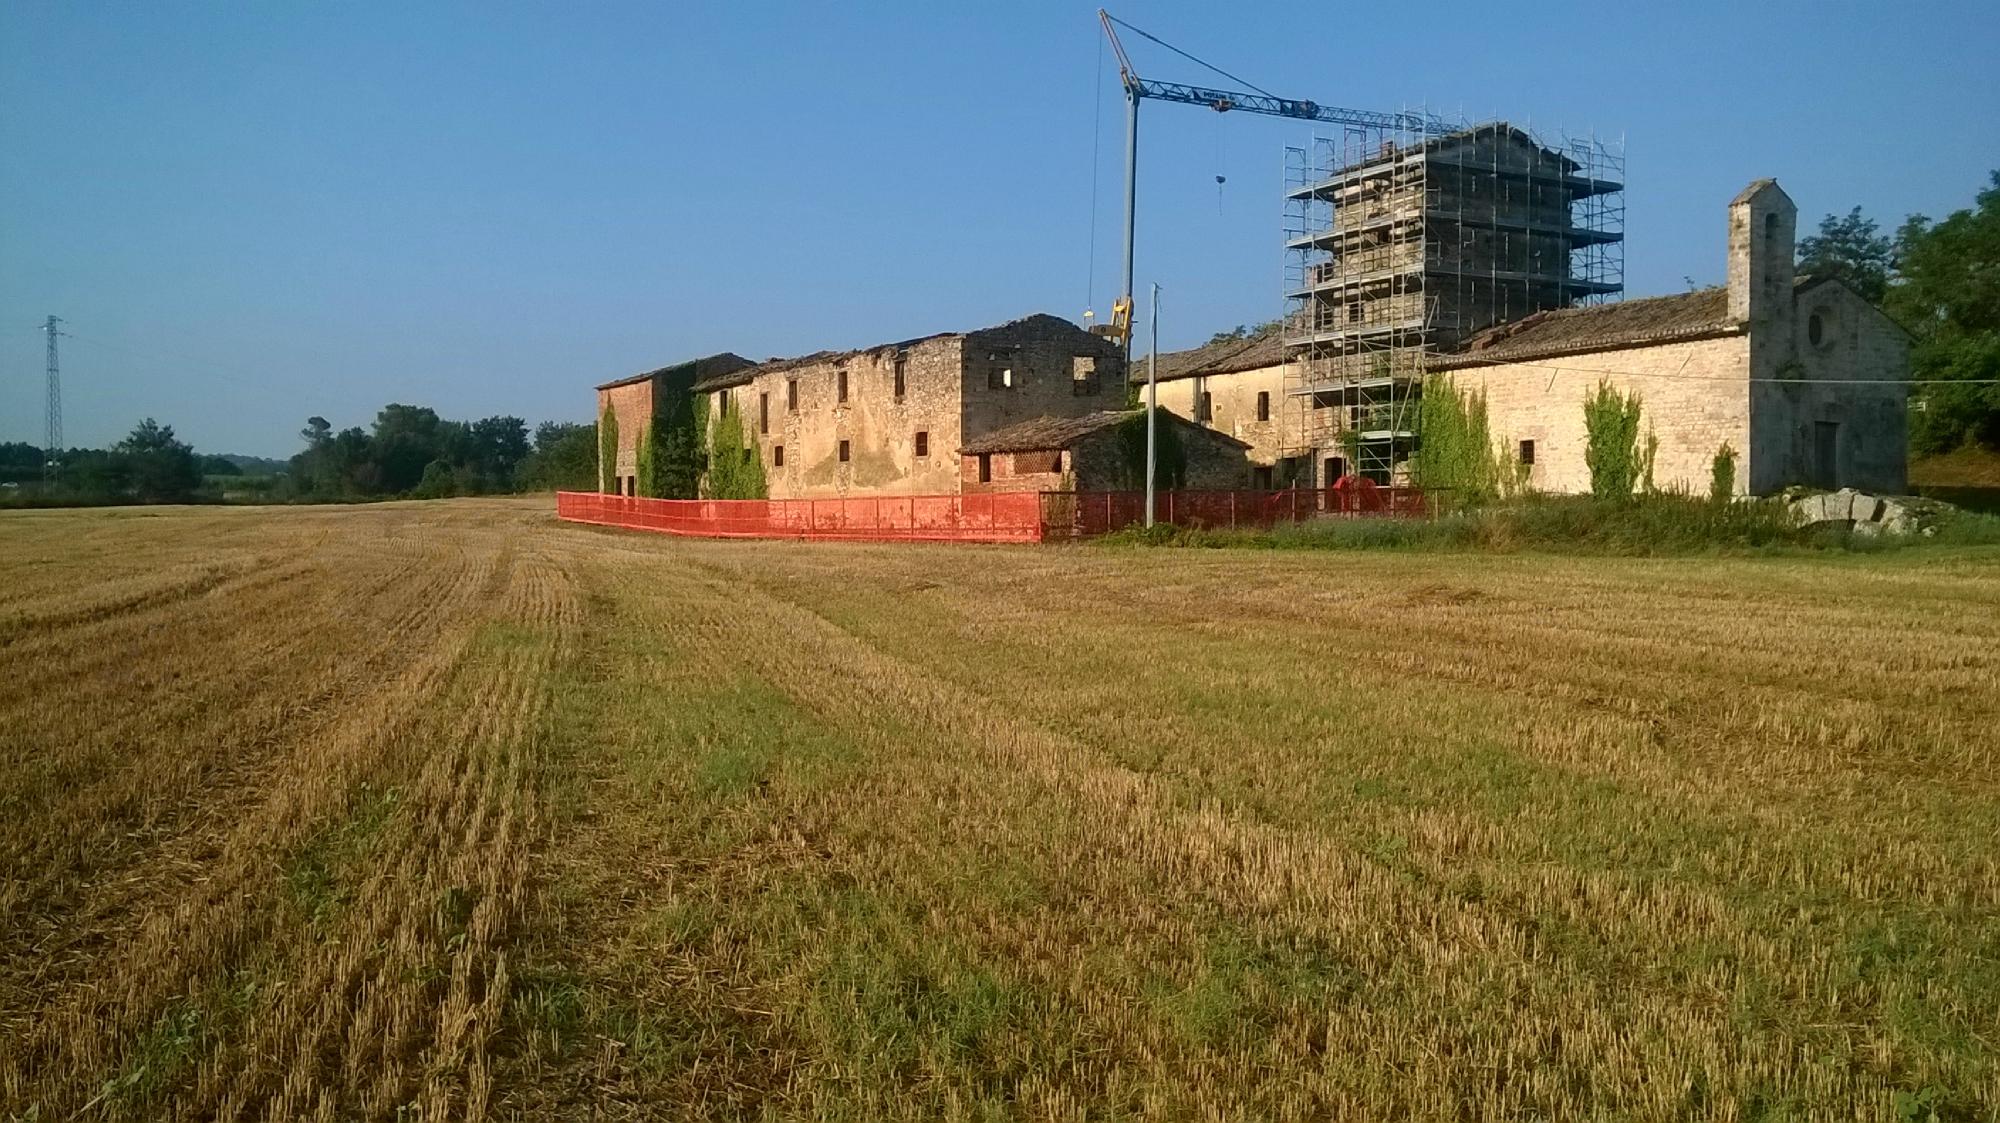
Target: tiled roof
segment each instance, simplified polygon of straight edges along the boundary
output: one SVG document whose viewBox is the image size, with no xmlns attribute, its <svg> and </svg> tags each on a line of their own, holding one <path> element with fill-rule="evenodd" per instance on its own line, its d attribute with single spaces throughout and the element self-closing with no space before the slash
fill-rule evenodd
<svg viewBox="0 0 2000 1123">
<path fill-rule="evenodd" d="M 1102 411 L 1075 417 L 1043 416 L 1014 424 L 969 442 L 959 450 L 964 454 L 1007 453 L 1066 449 L 1085 437 L 1145 415 L 1143 409 Z M 1203 427 L 1210 437 L 1246 448 L 1251 446 L 1230 435 Z M 1197 428 L 1194 424 L 1162 408 L 1160 416 L 1162 422 Z"/>
<path fill-rule="evenodd" d="M 1464 341 L 1454 352 L 1433 359 L 1431 366 L 1440 369 L 1598 351 L 1739 333 L 1742 326 L 1729 317 L 1727 289 L 1716 287 L 1678 294 L 1585 307 L 1549 310 L 1485 329 Z"/>
<path fill-rule="evenodd" d="M 755 365 L 751 360 L 730 352 L 724 352 L 628 376 L 598 385 L 595 389 L 606 390 L 634 384 L 652 379 L 663 374 L 690 366 L 694 367 L 697 380 L 716 377 Z"/>
<path fill-rule="evenodd" d="M 997 331 L 1037 319 L 1061 320 L 1046 313 L 1034 313 L 1000 324 L 964 332 L 941 332 L 919 337 L 841 351 L 824 350 L 789 358 L 774 357 L 758 364 L 699 381 L 692 388 L 698 393 L 750 383 L 756 376 L 886 350 L 900 350 L 921 343 L 939 339 L 960 338 L 988 331 Z M 1074 328 L 1068 321 L 1060 321 Z"/>
<path fill-rule="evenodd" d="M 1224 374 L 1279 365 L 1285 360 L 1285 349 L 1280 332 L 1273 330 L 1259 335 L 1238 339 L 1226 339 L 1183 351 L 1160 353 L 1158 360 L 1158 379 L 1162 381 Z M 1132 382 L 1142 384 L 1147 380 L 1148 359 L 1136 353 L 1132 358 L 1130 376 Z"/>
</svg>

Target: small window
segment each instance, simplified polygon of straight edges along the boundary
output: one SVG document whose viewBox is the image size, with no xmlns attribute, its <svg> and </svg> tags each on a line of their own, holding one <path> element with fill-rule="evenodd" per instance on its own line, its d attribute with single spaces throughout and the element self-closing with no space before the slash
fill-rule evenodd
<svg viewBox="0 0 2000 1123">
<path fill-rule="evenodd" d="M 1275 471 L 1273 466 L 1256 466 L 1252 468 L 1253 480 L 1253 488 L 1260 490 L 1273 490 L 1275 479 Z"/>
<path fill-rule="evenodd" d="M 1822 344 L 1824 339 L 1824 325 L 1822 316 L 1818 313 L 1813 313 L 1808 319 L 1808 332 L 1809 342 L 1816 346 Z"/>
<path fill-rule="evenodd" d="M 928 431 L 916 431 L 914 439 L 914 452 L 916 457 L 928 457 Z"/>
<path fill-rule="evenodd" d="M 750 464 L 753 460 L 755 451 L 752 447 L 746 446 L 741 451 L 741 462 L 746 465 Z"/>
<path fill-rule="evenodd" d="M 1059 450 L 1051 455 L 1049 463 L 1048 471 L 1052 473 L 1061 473 L 1063 470 L 1063 455 Z"/>
<path fill-rule="evenodd" d="M 1519 445 L 1519 463 L 1523 466 L 1533 466 L 1535 462 L 1535 442 L 1531 440 L 1520 440 Z"/>
<path fill-rule="evenodd" d="M 787 409 L 791 412 L 797 412 L 799 408 L 799 381 L 795 378 L 787 380 Z"/>
<path fill-rule="evenodd" d="M 772 446 L 772 463 L 774 467 L 783 467 L 785 453 L 784 446 L 780 444 Z"/>
<path fill-rule="evenodd" d="M 848 402 L 849 392 L 849 386 L 848 371 L 843 368 L 836 371 L 836 402 L 843 403 Z"/>
<path fill-rule="evenodd" d="M 1199 413 L 1198 420 L 1206 422 L 1212 419 L 1212 393 L 1203 390 L 1199 399 Z"/>
<path fill-rule="evenodd" d="M 1011 389 L 1014 385 L 1014 372 L 1010 366 L 996 365 L 988 369 L 988 388 L 995 390 Z"/>
<path fill-rule="evenodd" d="M 990 482 L 992 478 L 991 454 L 982 453 L 977 456 L 978 482 L 985 483 Z"/>
<path fill-rule="evenodd" d="M 769 434 L 769 392 L 759 392 L 759 415 L 760 433 Z"/>
<path fill-rule="evenodd" d="M 716 397 L 717 411 L 718 415 L 726 413 L 729 407 L 729 394 L 728 390 L 724 389 L 717 392 Z"/>
<path fill-rule="evenodd" d="M 839 462 L 845 463 L 850 461 L 850 441 L 841 439 L 838 443 L 838 450 L 837 454 Z"/>
<path fill-rule="evenodd" d="M 1257 393 L 1256 406 L 1256 416 L 1258 421 L 1270 421 L 1270 395 L 1268 391 L 1261 391 Z"/>
<path fill-rule="evenodd" d="M 1072 387 L 1074 396 L 1095 396 L 1099 391 L 1098 377 L 1095 357 L 1087 356 L 1078 356 L 1073 358 L 1073 376 Z"/>
<path fill-rule="evenodd" d="M 895 356 L 893 362 L 893 390 L 895 398 L 900 399 L 904 397 L 906 392 L 906 373 L 908 353 L 900 350 Z"/>
</svg>

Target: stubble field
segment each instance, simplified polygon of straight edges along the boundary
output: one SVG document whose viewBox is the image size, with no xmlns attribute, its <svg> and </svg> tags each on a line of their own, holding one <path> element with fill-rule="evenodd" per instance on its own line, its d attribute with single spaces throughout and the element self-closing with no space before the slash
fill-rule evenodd
<svg viewBox="0 0 2000 1123">
<path fill-rule="evenodd" d="M 0 1119 L 1247 1118 L 2000 1119 L 2000 551 L 1913 550 L 1875 557 L 1692 560 L 704 542 L 562 526 L 534 499 L 331 508 L 28 512 L 0 519 Z"/>
</svg>

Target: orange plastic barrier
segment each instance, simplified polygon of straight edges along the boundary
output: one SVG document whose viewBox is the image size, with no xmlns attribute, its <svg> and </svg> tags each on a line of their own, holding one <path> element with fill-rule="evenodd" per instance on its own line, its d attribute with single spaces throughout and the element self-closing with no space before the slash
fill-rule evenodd
<svg viewBox="0 0 2000 1123">
<path fill-rule="evenodd" d="M 784 500 L 679 500 L 640 498 L 585 492 L 558 492 L 557 517 L 567 521 L 694 536 L 912 541 L 1035 542 L 1042 538 L 1041 506 L 1038 492 Z"/>
</svg>

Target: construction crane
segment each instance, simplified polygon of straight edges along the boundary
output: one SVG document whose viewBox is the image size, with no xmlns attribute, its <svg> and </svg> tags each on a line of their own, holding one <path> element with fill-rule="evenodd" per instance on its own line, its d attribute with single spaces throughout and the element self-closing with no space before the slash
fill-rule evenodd
<svg viewBox="0 0 2000 1123">
<path fill-rule="evenodd" d="M 1443 119 L 1423 112 L 1380 112 L 1346 109 L 1275 96 L 1099 9 L 1100 23 L 1117 60 L 1127 107 L 1125 219 L 1122 294 L 1113 305 L 1112 324 L 1094 329 L 1121 342 L 1129 361 L 1134 272 L 1138 113 L 1140 101 L 1145 98 L 1207 107 L 1218 112 L 1239 111 L 1289 118 L 1437 136 L 1450 131 Z M 1137 72 L 1119 39 L 1116 27 L 1121 27 L 1254 91 L 1247 92 L 1144 79 Z"/>
</svg>

